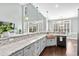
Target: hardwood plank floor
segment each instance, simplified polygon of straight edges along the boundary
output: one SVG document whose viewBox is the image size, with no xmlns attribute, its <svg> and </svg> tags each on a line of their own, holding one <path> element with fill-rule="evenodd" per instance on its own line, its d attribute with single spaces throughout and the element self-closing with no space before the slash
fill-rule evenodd
<svg viewBox="0 0 79 59">
<path fill-rule="evenodd" d="M 50 47 L 46 47 L 42 52 L 40 55 L 41 56 L 66 56 L 66 48 L 63 47 L 51 46 Z"/>
</svg>

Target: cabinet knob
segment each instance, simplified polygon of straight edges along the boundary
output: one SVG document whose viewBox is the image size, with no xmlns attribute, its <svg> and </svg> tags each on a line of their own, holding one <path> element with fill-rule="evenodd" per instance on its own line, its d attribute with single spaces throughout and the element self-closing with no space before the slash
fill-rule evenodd
<svg viewBox="0 0 79 59">
<path fill-rule="evenodd" d="M 28 49 L 32 48 L 30 47 L 26 48 Z"/>
<path fill-rule="evenodd" d="M 51 39 L 50 41 L 52 41 Z"/>
<path fill-rule="evenodd" d="M 44 40 L 43 43 L 45 42 Z"/>
<path fill-rule="evenodd" d="M 39 48 L 38 46 L 37 49 Z"/>
</svg>

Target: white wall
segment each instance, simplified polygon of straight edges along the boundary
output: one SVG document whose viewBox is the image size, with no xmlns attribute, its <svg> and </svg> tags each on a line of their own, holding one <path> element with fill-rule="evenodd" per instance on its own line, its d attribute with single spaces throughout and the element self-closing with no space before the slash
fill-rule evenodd
<svg viewBox="0 0 79 59">
<path fill-rule="evenodd" d="M 4 3 L 0 4 L 0 21 L 10 22 L 15 23 L 16 28 L 22 28 L 22 24 L 21 21 L 22 21 L 21 18 L 22 20 L 21 16 L 22 18 L 21 13 L 21 6 L 19 4 L 13 3 Z"/>
<path fill-rule="evenodd" d="M 27 13 L 26 17 L 28 17 L 28 21 L 30 22 L 31 20 L 34 24 L 34 21 L 38 22 L 39 21 L 43 21 L 43 22 L 39 24 L 39 31 L 41 32 L 42 31 L 46 31 L 46 19 L 38 10 L 38 9 L 31 4 L 24 5 L 27 7 Z M 31 24 L 30 23 L 30 25 L 31 25 Z"/>
<path fill-rule="evenodd" d="M 76 16 L 75 18 L 71 18 L 71 32 L 76 33 L 78 32 L 78 22 L 77 24 L 78 20 L 77 21 L 78 18 Z"/>
<path fill-rule="evenodd" d="M 11 22 L 15 24 L 15 28 L 23 29 L 22 28 L 22 8 L 20 4 L 16 3 L 3 3 L 1 4 L 0 5 L 0 21 Z M 37 7 L 35 7 L 31 4 L 27 4 L 23 6 L 27 6 L 27 15 L 26 15 L 29 19 L 29 21 L 33 21 L 34 20 L 38 21 L 39 20 L 43 21 L 40 25 L 40 29 L 38 30 L 42 31 L 46 31 L 46 18 L 35 8 Z M 25 17 L 24 14 L 23 16 Z M 27 24 L 27 26 L 28 26 L 28 25 Z"/>
<path fill-rule="evenodd" d="M 31 4 L 27 4 L 27 15 L 30 21 L 31 20 L 42 20 L 46 18 L 38 11 L 38 9 Z"/>
</svg>

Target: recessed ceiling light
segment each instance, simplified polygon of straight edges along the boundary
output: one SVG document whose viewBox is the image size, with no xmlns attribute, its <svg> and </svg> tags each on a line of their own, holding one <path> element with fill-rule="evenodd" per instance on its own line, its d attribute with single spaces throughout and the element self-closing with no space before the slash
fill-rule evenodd
<svg viewBox="0 0 79 59">
<path fill-rule="evenodd" d="M 60 6 L 57 4 L 54 6 L 57 8 Z"/>
</svg>

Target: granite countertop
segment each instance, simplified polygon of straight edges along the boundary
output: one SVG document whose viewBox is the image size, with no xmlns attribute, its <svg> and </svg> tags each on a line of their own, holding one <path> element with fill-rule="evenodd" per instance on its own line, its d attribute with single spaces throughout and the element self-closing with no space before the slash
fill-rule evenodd
<svg viewBox="0 0 79 59">
<path fill-rule="evenodd" d="M 6 37 L 4 37 L 0 38 L 0 40 L 7 39 L 11 38 L 18 37 L 31 34 L 36 34 L 34 33 L 25 33 L 21 34 L 16 34 Z"/>
<path fill-rule="evenodd" d="M 65 34 L 54 34 L 52 35 L 59 36 L 68 36 Z"/>
<path fill-rule="evenodd" d="M 71 34 L 67 36 L 67 39 L 70 39 L 77 40 L 78 36 L 77 38 L 77 34 Z"/>
<path fill-rule="evenodd" d="M 56 36 L 67 36 L 67 34 L 61 34 L 49 33 L 50 34 Z"/>
<path fill-rule="evenodd" d="M 10 55 L 15 52 L 25 47 L 25 46 L 29 46 L 28 45 L 33 43 L 38 40 L 40 40 L 40 38 L 42 38 L 46 36 L 46 34 L 43 34 L 39 35 L 38 37 L 38 35 L 34 37 L 30 38 L 27 39 L 29 40 L 26 39 L 12 43 L 6 45 L 0 46 L 0 56 L 6 56 Z"/>
</svg>

